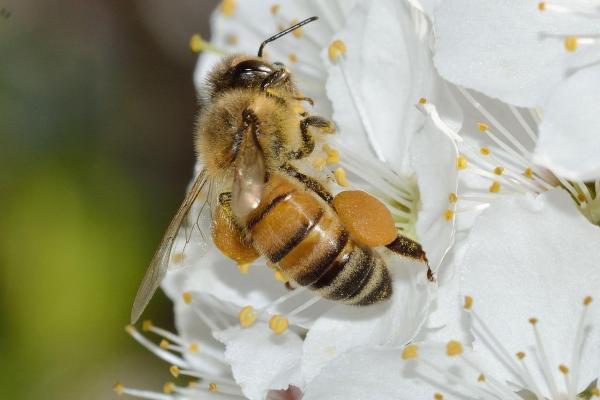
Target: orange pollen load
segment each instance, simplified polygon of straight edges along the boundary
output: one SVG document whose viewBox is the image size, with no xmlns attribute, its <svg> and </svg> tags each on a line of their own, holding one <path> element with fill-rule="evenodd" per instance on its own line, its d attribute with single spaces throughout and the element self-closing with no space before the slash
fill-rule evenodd
<svg viewBox="0 0 600 400">
<path fill-rule="evenodd" d="M 212 237 L 217 248 L 225 255 L 240 264 L 248 264 L 255 260 L 259 255 L 251 244 L 246 243 L 242 237 L 238 229 L 234 226 L 220 207 L 216 212 L 216 216 L 213 222 Z"/>
<path fill-rule="evenodd" d="M 363 191 L 342 191 L 333 199 L 333 206 L 345 227 L 356 241 L 370 247 L 375 247 L 389 244 L 395 240 L 397 236 L 397 232 L 394 221 L 390 212 L 384 204 L 368 193 Z"/>
</svg>

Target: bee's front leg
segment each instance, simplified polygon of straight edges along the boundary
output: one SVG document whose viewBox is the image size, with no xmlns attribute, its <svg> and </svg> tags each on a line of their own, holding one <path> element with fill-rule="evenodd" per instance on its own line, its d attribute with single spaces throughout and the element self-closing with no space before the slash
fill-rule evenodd
<svg viewBox="0 0 600 400">
<path fill-rule="evenodd" d="M 309 131 L 309 127 L 315 127 L 326 133 L 331 133 L 335 131 L 333 123 L 326 119 L 318 116 L 310 116 L 300 121 L 300 128 L 302 143 L 301 147 L 297 150 L 293 151 L 288 154 L 289 158 L 294 159 L 301 159 L 308 156 L 313 152 L 315 145 L 314 139 L 312 135 Z"/>
</svg>

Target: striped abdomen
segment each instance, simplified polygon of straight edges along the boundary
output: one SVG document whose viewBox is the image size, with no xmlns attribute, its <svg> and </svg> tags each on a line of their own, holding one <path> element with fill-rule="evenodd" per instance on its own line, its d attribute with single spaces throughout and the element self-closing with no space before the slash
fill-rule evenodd
<svg viewBox="0 0 600 400">
<path fill-rule="evenodd" d="M 358 245 L 350 236 L 333 209 L 323 201 L 291 180 L 278 175 L 273 175 L 267 184 L 259 208 L 248 218 L 247 229 L 251 236 L 254 247 L 282 270 L 290 279 L 303 286 L 307 286 L 326 298 L 350 304 L 365 305 L 379 302 L 390 297 L 392 292 L 392 284 L 386 265 L 380 256 L 369 248 Z"/>
</svg>

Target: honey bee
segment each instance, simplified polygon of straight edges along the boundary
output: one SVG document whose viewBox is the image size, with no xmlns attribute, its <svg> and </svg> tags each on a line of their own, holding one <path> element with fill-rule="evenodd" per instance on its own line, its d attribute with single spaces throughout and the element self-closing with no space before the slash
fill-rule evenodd
<svg viewBox="0 0 600 400">
<path fill-rule="evenodd" d="M 209 191 L 215 193 L 215 206 L 203 204 L 200 211 L 210 211 L 212 243 L 226 256 L 240 264 L 249 263 L 262 256 L 295 285 L 306 286 L 325 298 L 353 305 L 367 305 L 382 302 L 392 295 L 392 283 L 384 258 L 373 248 L 383 246 L 400 255 L 427 263 L 426 255 L 419 244 L 398 234 L 389 210 L 376 198 L 363 191 L 343 191 L 334 197 L 320 180 L 302 172 L 295 164 L 310 155 L 316 146 L 311 127 L 325 134 L 334 131 L 333 123 L 321 117 L 298 112 L 295 108 L 299 102 L 313 102 L 300 93 L 289 70 L 281 63 L 271 63 L 263 58 L 264 45 L 318 18 L 311 17 L 265 40 L 260 46 L 257 56 L 231 55 L 221 60 L 208 75 L 206 82 L 206 98 L 199 117 L 195 146 L 203 167 L 169 226 L 151 262 L 135 298 L 131 315 L 132 324 L 137 321 L 169 268 L 170 255 L 181 226 L 194 203 Z"/>
</svg>

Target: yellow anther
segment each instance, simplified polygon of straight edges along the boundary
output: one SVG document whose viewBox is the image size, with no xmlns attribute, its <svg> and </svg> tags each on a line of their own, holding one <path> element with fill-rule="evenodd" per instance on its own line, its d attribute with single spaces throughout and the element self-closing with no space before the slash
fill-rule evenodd
<svg viewBox="0 0 600 400">
<path fill-rule="evenodd" d="M 558 367 L 561 373 L 565 374 L 565 375 L 569 373 L 569 368 L 566 366 L 562 364 L 560 365 L 558 366 L 560 367 Z"/>
<path fill-rule="evenodd" d="M 434 400 L 443 400 L 444 396 L 441 393 L 437 392 L 433 394 L 435 395 L 433 396 Z"/>
<path fill-rule="evenodd" d="M 576 51 L 578 46 L 578 42 L 577 37 L 573 36 L 569 36 L 565 38 L 564 43 L 565 49 L 569 52 L 574 52 Z"/>
<path fill-rule="evenodd" d="M 167 394 L 174 392 L 176 387 L 174 383 L 170 382 L 168 382 L 163 385 L 163 392 Z"/>
<path fill-rule="evenodd" d="M 336 164 L 340 162 L 340 158 L 339 153 L 337 150 L 334 150 L 330 153 L 328 153 L 328 158 L 327 156 L 326 163 L 329 164 Z"/>
<path fill-rule="evenodd" d="M 303 28 L 299 27 L 301 28 L 296 28 L 293 32 L 292 30 L 292 35 L 297 38 L 299 38 L 302 36 L 303 32 Z M 300 21 L 296 19 L 293 19 L 290 25 L 294 25 L 299 23 Z"/>
<path fill-rule="evenodd" d="M 417 358 L 418 354 L 418 349 L 417 345 L 413 344 L 412 344 L 405 347 L 402 353 L 402 359 L 406 360 L 413 359 Z"/>
<path fill-rule="evenodd" d="M 577 196 L 578 201 L 581 203 L 586 202 L 587 200 L 585 196 L 586 195 L 584 195 L 580 193 Z"/>
<path fill-rule="evenodd" d="M 586 306 L 592 303 L 593 299 L 591 296 L 586 296 L 583 301 L 583 304 Z"/>
<path fill-rule="evenodd" d="M 209 383 L 208 388 L 209 391 L 212 392 L 216 392 L 217 390 L 217 384 L 215 383 Z"/>
<path fill-rule="evenodd" d="M 544 2 L 539 2 L 538 5 L 538 10 L 541 11 L 545 11 L 546 9 L 546 3 Z"/>
<path fill-rule="evenodd" d="M 246 306 L 241 309 L 241 310 L 239 314 L 239 318 L 241 326 L 245 328 L 250 326 L 255 322 L 257 317 L 256 316 L 254 312 L 254 310 L 252 306 Z"/>
<path fill-rule="evenodd" d="M 477 382 L 485 382 L 486 379 L 484 374 L 480 374 L 477 380 L 479 381 Z"/>
<path fill-rule="evenodd" d="M 491 152 L 489 148 L 485 147 L 482 147 L 481 146 L 480 151 L 481 154 L 486 156 L 490 154 L 490 152 Z"/>
<path fill-rule="evenodd" d="M 274 4 L 270 6 L 270 11 L 272 15 L 276 15 L 278 12 L 280 8 L 280 5 L 278 4 Z"/>
<path fill-rule="evenodd" d="M 190 292 L 184 292 L 182 295 L 183 301 L 187 304 L 191 304 L 192 302 L 192 296 Z"/>
<path fill-rule="evenodd" d="M 490 185 L 489 190 L 492 193 L 497 193 L 499 192 L 501 188 L 501 184 L 497 181 L 495 181 Z"/>
<path fill-rule="evenodd" d="M 328 50 L 328 56 L 331 62 L 336 62 L 339 57 L 347 52 L 347 49 L 345 44 L 342 40 L 338 39 L 336 40 L 335 40 L 329 45 Z"/>
<path fill-rule="evenodd" d="M 180 374 L 180 369 L 176 366 L 174 365 L 170 367 L 169 370 L 170 373 L 173 377 L 178 378 Z"/>
<path fill-rule="evenodd" d="M 118 383 L 113 386 L 113 391 L 119 395 L 123 394 L 124 390 L 125 390 L 125 386 L 123 384 L 119 383 Z"/>
<path fill-rule="evenodd" d="M 229 35 L 228 35 L 226 40 L 228 45 L 234 46 L 238 44 L 239 42 L 239 37 L 236 35 L 231 34 Z"/>
<path fill-rule="evenodd" d="M 312 163 L 313 167 L 318 170 L 322 170 L 326 163 L 326 159 L 324 158 L 319 157 L 319 158 L 314 159 Z"/>
<path fill-rule="evenodd" d="M 195 353 L 199 351 L 199 345 L 196 343 L 191 343 L 188 347 L 188 351 L 191 353 Z"/>
<path fill-rule="evenodd" d="M 274 277 L 277 281 L 285 283 L 289 281 L 289 280 L 280 270 L 276 270 L 274 274 Z"/>
<path fill-rule="evenodd" d="M 162 339 L 159 345 L 161 349 L 168 349 L 170 345 L 169 341 L 165 339 Z"/>
<path fill-rule="evenodd" d="M 178 252 L 173 255 L 171 260 L 172 262 L 173 263 L 177 265 L 182 264 L 185 258 L 184 253 Z"/>
<path fill-rule="evenodd" d="M 528 167 L 528 169 L 527 167 L 523 173 L 524 176 L 528 178 L 532 178 L 533 176 L 533 172 L 532 168 Z"/>
<path fill-rule="evenodd" d="M 240 272 L 240 273 L 244 274 L 248 273 L 251 263 L 239 263 L 238 262 L 237 267 Z"/>
<path fill-rule="evenodd" d="M 591 394 L 596 397 L 600 397 L 600 389 L 596 388 L 594 388 L 591 390 Z"/>
<path fill-rule="evenodd" d="M 496 167 L 494 170 L 494 174 L 498 175 L 502 175 L 504 171 L 504 168 L 502 167 Z"/>
<path fill-rule="evenodd" d="M 485 123 L 481 122 L 479 123 L 478 124 L 478 128 L 480 132 L 487 132 L 489 129 L 489 125 Z"/>
<path fill-rule="evenodd" d="M 346 177 L 346 174 L 344 169 L 340 167 L 338 167 L 335 171 L 334 173 L 337 184 L 343 187 L 347 187 L 350 184 Z"/>
<path fill-rule="evenodd" d="M 205 41 L 199 34 L 195 34 L 191 36 L 189 42 L 189 46 L 192 52 L 197 53 L 203 51 L 208 51 L 216 54 L 223 55 L 228 54 L 223 50 L 218 48 Z"/>
<path fill-rule="evenodd" d="M 444 219 L 448 221 L 452 220 L 454 217 L 454 211 L 450 209 L 446 209 L 444 212 Z"/>
<path fill-rule="evenodd" d="M 148 332 L 153 326 L 152 321 L 150 320 L 144 320 L 142 324 L 142 329 L 144 332 Z"/>
<path fill-rule="evenodd" d="M 135 333 L 135 328 L 131 325 L 127 325 L 126 327 L 125 325 L 125 330 L 128 334 L 133 335 L 131 334 Z"/>
<path fill-rule="evenodd" d="M 538 321 L 538 319 L 536 318 L 531 318 L 528 320 L 531 325 L 536 325 Z"/>
<path fill-rule="evenodd" d="M 288 319 L 279 315 L 276 314 L 270 319 L 268 324 L 270 329 L 276 334 L 279 335 L 286 331 L 289 325 Z"/>
<path fill-rule="evenodd" d="M 289 61 L 292 63 L 296 63 L 298 60 L 298 58 L 296 54 L 294 53 L 290 53 L 288 56 Z"/>
<path fill-rule="evenodd" d="M 465 296 L 464 301 L 463 308 L 466 310 L 471 310 L 472 308 L 473 302 L 473 298 L 470 296 Z"/>
<path fill-rule="evenodd" d="M 456 193 L 450 193 L 448 197 L 449 202 L 452 203 L 456 203 L 458 201 L 458 197 Z"/>
<path fill-rule="evenodd" d="M 203 50 L 205 45 L 205 42 L 199 34 L 196 34 L 192 35 L 189 41 L 189 46 L 192 52 L 197 53 Z"/>
<path fill-rule="evenodd" d="M 524 352 L 517 352 L 516 355 L 516 357 L 520 360 L 524 359 L 526 355 Z"/>
<path fill-rule="evenodd" d="M 463 353 L 463 348 L 462 344 L 458 341 L 449 341 L 447 345 L 446 351 L 447 355 L 451 357 L 459 355 Z"/>
<path fill-rule="evenodd" d="M 427 99 L 423 97 L 421 97 L 418 102 L 419 104 L 424 105 L 428 103 Z"/>
<path fill-rule="evenodd" d="M 466 169 L 468 165 L 468 162 L 465 156 L 463 155 L 461 155 L 457 157 L 456 164 L 457 169 L 462 170 L 462 169 Z"/>
<path fill-rule="evenodd" d="M 234 0 L 222 0 L 220 7 L 220 11 L 222 15 L 227 16 L 231 16 L 235 12 L 236 6 L 236 1 Z"/>
</svg>

